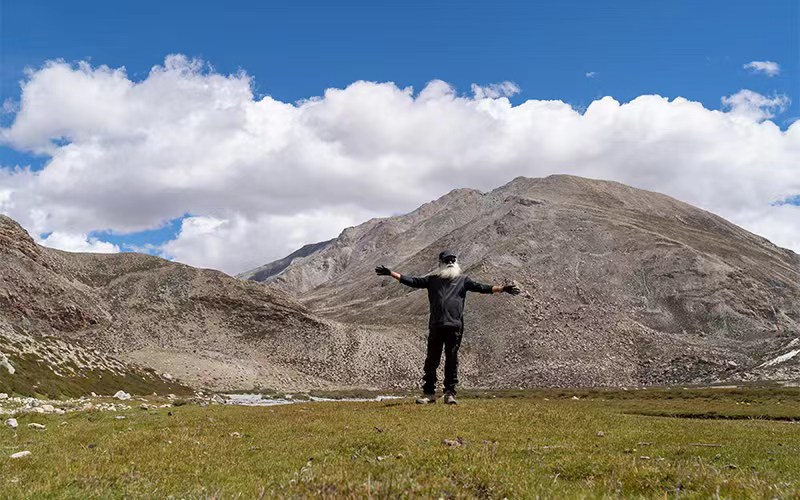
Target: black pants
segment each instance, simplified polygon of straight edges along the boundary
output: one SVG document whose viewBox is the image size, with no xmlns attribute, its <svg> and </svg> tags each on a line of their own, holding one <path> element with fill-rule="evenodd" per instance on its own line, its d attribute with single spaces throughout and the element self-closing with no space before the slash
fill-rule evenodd
<svg viewBox="0 0 800 500">
<path fill-rule="evenodd" d="M 424 366 L 423 387 L 423 393 L 434 394 L 437 380 L 437 369 L 440 363 L 443 347 L 445 351 L 444 382 L 444 391 L 456 394 L 458 359 L 458 353 L 463 333 L 463 327 L 441 326 L 443 327 L 430 327 L 427 344 L 427 353 Z"/>
</svg>

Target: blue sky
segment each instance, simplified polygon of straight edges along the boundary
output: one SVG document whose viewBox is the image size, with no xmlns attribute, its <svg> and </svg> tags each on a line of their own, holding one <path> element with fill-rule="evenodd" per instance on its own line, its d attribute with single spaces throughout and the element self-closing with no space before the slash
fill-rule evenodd
<svg viewBox="0 0 800 500">
<path fill-rule="evenodd" d="M 719 108 L 719 98 L 745 87 L 764 93 L 779 91 L 795 97 L 798 89 L 800 3 L 789 0 L 762 2 L 728 1 L 635 1 L 482 2 L 454 1 L 394 2 L 352 1 L 234 2 L 160 1 L 114 2 L 85 0 L 77 2 L 2 2 L 2 99 L 19 97 L 18 83 L 26 66 L 38 67 L 47 59 L 85 60 L 114 67 L 125 66 L 131 79 L 145 78 L 150 68 L 172 52 L 205 59 L 223 74 L 243 69 L 254 77 L 258 92 L 288 101 L 319 95 L 328 87 L 342 87 L 356 80 L 390 81 L 419 88 L 436 77 L 467 91 L 471 82 L 515 81 L 522 90 L 514 99 L 559 99 L 581 106 L 607 94 L 624 102 L 644 93 L 686 97 Z M 755 80 L 741 66 L 751 60 L 771 60 L 781 64 L 781 75 Z M 798 98 L 781 118 L 798 116 Z M 596 78 L 586 78 L 586 72 L 596 72 Z"/>
<path fill-rule="evenodd" d="M 378 2 L 372 1 L 215 2 L 142 0 L 135 2 L 77 1 L 0 2 L 0 100 L 17 103 L 25 68 L 40 68 L 46 60 L 89 61 L 93 66 L 125 67 L 130 80 L 140 81 L 169 54 L 179 53 L 203 59 L 222 75 L 244 70 L 252 79 L 256 93 L 287 102 L 321 95 L 327 87 L 343 88 L 357 80 L 388 82 L 421 89 L 432 79 L 442 79 L 467 94 L 471 85 L 512 80 L 521 90 L 509 98 L 514 105 L 530 99 L 559 99 L 580 109 L 606 94 L 624 103 L 646 93 L 672 97 L 683 96 L 710 109 L 721 109 L 720 98 L 746 88 L 767 96 L 785 94 L 792 102 L 772 120 L 785 130 L 800 113 L 800 3 L 793 0 L 759 2 L 729 1 L 599 1 L 507 2 L 435 1 Z M 126 236 L 97 231 L 95 235 L 129 248 L 164 242 L 174 236 L 180 225 L 173 222 L 162 229 Z M 0 166 L 23 165 L 41 169 L 49 159 L 0 145 Z M 780 65 L 780 73 L 772 78 L 742 68 L 749 61 L 774 61 Z M 4 113 L 0 125 L 8 127 L 14 119 L 14 113 Z"/>
</svg>

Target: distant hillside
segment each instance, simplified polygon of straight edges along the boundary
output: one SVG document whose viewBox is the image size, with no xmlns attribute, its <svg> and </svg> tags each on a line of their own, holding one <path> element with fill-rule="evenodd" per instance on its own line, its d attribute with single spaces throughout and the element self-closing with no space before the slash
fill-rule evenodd
<svg viewBox="0 0 800 500">
<path fill-rule="evenodd" d="M 390 360 L 378 350 L 388 348 L 421 356 L 421 351 L 389 329 L 377 332 L 314 317 L 307 309 L 281 291 L 234 279 L 218 271 L 199 269 L 143 254 L 91 254 L 71 253 L 40 247 L 13 219 L 0 215 L 0 351 L 16 373 L 0 366 L 0 392 L 36 393 L 46 387 L 50 394 L 127 391 L 178 391 L 182 387 L 169 377 L 191 386 L 220 389 L 376 387 L 376 380 L 387 385 L 416 377 L 416 365 L 409 357 Z"/>
<path fill-rule="evenodd" d="M 739 379 L 800 377 L 800 355 L 768 365 L 769 361 L 789 353 L 800 337 L 800 257 L 715 215 L 669 197 L 612 182 L 561 175 L 539 179 L 519 178 L 486 194 L 472 189 L 458 189 L 406 215 L 372 220 L 345 230 L 339 237 L 266 278 L 268 283 L 295 296 L 315 314 L 350 324 L 398 327 L 422 343 L 428 311 L 426 294 L 374 275 L 373 266 L 382 263 L 402 273 L 420 275 L 433 269 L 438 252 L 445 248 L 455 249 L 466 272 L 477 280 L 494 283 L 516 280 L 526 292 L 520 297 L 470 295 L 467 306 L 463 362 L 464 380 L 469 384 L 496 386 L 664 384 Z"/>
<path fill-rule="evenodd" d="M 282 272 L 284 270 L 297 259 L 300 259 L 325 248 L 329 244 L 335 240 L 331 240 L 315 243 L 305 245 L 299 249 L 285 257 L 267 264 L 243 273 L 238 274 L 236 277 L 240 279 L 261 282 L 266 281 Z"/>
</svg>

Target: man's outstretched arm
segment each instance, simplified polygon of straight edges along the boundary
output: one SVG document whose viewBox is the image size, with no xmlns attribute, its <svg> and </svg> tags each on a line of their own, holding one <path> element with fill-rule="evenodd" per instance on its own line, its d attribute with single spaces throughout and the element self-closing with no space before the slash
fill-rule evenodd
<svg viewBox="0 0 800 500">
<path fill-rule="evenodd" d="M 511 284 L 507 285 L 492 285 L 492 293 L 497 293 L 504 292 L 509 293 L 513 295 L 518 295 L 521 291 L 516 285 Z"/>
<path fill-rule="evenodd" d="M 394 271 L 392 271 L 386 267 L 381 265 L 376 267 L 375 270 L 376 274 L 383 276 L 390 276 L 405 285 L 415 288 L 427 288 L 428 284 L 428 277 L 416 277 L 404 275 Z"/>
<path fill-rule="evenodd" d="M 513 295 L 517 295 L 520 293 L 520 289 L 515 285 L 511 284 L 507 285 L 491 285 L 479 283 L 467 278 L 466 285 L 468 291 L 490 294 L 505 292 Z"/>
</svg>

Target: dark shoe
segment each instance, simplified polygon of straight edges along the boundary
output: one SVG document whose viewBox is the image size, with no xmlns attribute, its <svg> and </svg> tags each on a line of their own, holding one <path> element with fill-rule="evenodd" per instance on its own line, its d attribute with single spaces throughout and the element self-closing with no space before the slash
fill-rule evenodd
<svg viewBox="0 0 800 500">
<path fill-rule="evenodd" d="M 423 396 L 417 399 L 416 398 L 416 403 L 419 404 L 431 404 L 435 403 L 437 398 L 435 394 L 424 394 Z"/>
<path fill-rule="evenodd" d="M 447 404 L 453 405 L 457 404 L 457 401 L 454 394 L 449 392 L 444 394 L 444 403 Z"/>
</svg>

